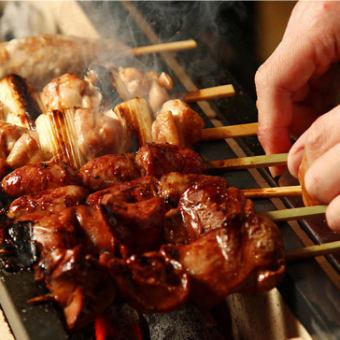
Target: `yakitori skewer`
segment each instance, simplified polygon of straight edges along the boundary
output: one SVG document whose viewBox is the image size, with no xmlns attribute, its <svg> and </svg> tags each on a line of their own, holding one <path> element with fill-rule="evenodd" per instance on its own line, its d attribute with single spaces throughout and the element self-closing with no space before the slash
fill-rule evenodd
<svg viewBox="0 0 340 340">
<path fill-rule="evenodd" d="M 256 135 L 258 130 L 258 123 L 256 122 L 254 123 L 248 123 L 236 125 L 232 125 L 212 128 L 206 128 L 202 130 L 200 138 L 201 141 L 218 140 L 228 138 L 251 136 Z"/>
<path fill-rule="evenodd" d="M 335 242 L 330 242 L 318 245 L 315 245 L 299 248 L 288 250 L 286 253 L 286 257 L 287 261 L 296 261 L 301 260 L 307 258 L 325 255 L 340 253 L 340 241 L 333 241 Z"/>
<path fill-rule="evenodd" d="M 305 207 L 293 208 L 270 211 L 263 213 L 266 215 L 270 218 L 275 221 L 296 220 L 296 219 L 325 214 L 327 206 L 325 205 L 319 205 L 317 206 Z"/>
<path fill-rule="evenodd" d="M 224 85 L 219 86 L 202 89 L 200 89 L 196 91 L 188 92 L 184 95 L 182 99 L 186 102 L 192 102 L 206 100 L 211 100 L 228 97 L 236 95 L 235 94 L 235 90 L 232 84 L 228 84 Z"/>
<path fill-rule="evenodd" d="M 246 169 L 260 167 L 267 167 L 277 165 L 286 165 L 288 153 L 283 153 L 281 154 L 264 155 L 236 158 L 229 159 L 223 160 L 218 160 L 210 161 L 206 163 L 206 170 L 214 170 L 219 169 L 223 170 L 242 169 Z"/>
<path fill-rule="evenodd" d="M 177 41 L 173 42 L 156 44 L 132 48 L 132 53 L 136 56 L 147 54 L 155 53 L 170 52 L 175 52 L 184 50 L 193 49 L 197 47 L 197 43 L 195 40 L 189 39 L 190 40 Z"/>
<path fill-rule="evenodd" d="M 302 194 L 302 190 L 301 186 L 297 185 L 299 186 L 291 186 L 275 187 L 263 188 L 243 189 L 242 191 L 245 196 L 249 198 L 263 198 L 280 197 L 284 197 L 301 196 Z"/>
</svg>

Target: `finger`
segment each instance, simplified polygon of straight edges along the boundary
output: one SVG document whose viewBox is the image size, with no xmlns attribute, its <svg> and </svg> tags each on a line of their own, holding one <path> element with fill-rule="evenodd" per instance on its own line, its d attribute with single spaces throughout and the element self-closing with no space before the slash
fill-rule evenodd
<svg viewBox="0 0 340 340">
<path fill-rule="evenodd" d="M 340 105 L 339 105 L 327 113 L 319 117 L 311 126 L 307 131 L 306 135 L 304 139 L 305 143 L 305 151 L 307 159 L 309 164 L 311 164 L 323 154 L 340 142 L 340 136 L 339 132 L 340 124 Z"/>
<path fill-rule="evenodd" d="M 307 132 L 306 130 L 293 145 L 288 154 L 288 156 L 287 165 L 290 173 L 297 178 L 298 176 L 298 172 L 304 155 L 305 149 L 305 140 Z"/>
<path fill-rule="evenodd" d="M 328 226 L 336 232 L 340 232 L 340 195 L 338 195 L 330 202 L 326 210 L 326 218 Z"/>
<path fill-rule="evenodd" d="M 259 139 L 263 147 L 267 153 L 287 152 L 290 146 L 289 131 L 289 127 L 292 123 L 293 105 L 292 99 L 294 93 L 304 88 L 306 84 L 311 77 L 316 68 L 313 59 L 312 47 L 307 40 L 302 44 L 296 41 L 287 38 L 286 41 L 281 42 L 279 46 L 273 54 L 263 66 L 259 70 L 256 75 L 255 80 L 258 99 L 259 121 Z"/>
<path fill-rule="evenodd" d="M 305 175 L 305 187 L 309 195 L 316 200 L 326 204 L 330 202 L 333 198 L 340 194 L 340 156 L 339 158 L 340 150 L 340 143 L 332 147 L 327 152 L 323 154 L 311 164 Z"/>
</svg>

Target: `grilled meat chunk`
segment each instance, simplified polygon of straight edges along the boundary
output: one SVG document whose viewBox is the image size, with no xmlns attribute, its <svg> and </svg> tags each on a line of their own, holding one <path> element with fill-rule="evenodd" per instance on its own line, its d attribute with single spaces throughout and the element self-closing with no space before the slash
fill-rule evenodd
<svg viewBox="0 0 340 340">
<path fill-rule="evenodd" d="M 74 171 L 70 167 L 63 163 L 54 162 L 50 162 L 30 164 L 17 169 L 13 171 L 2 179 L 1 185 L 4 192 L 11 196 L 16 197 L 28 194 L 34 194 L 39 193 L 45 190 L 67 185 L 72 184 L 77 184 L 78 180 Z"/>
<path fill-rule="evenodd" d="M 260 292 L 268 290 L 274 287 L 282 277 L 285 267 L 284 247 L 278 228 L 274 223 L 266 218 L 251 214 L 244 223 L 232 223 L 226 228 L 215 229 L 200 236 L 196 241 L 184 246 L 164 246 L 163 251 L 181 263 L 184 269 L 189 273 L 192 284 L 191 296 L 198 305 L 209 308 L 223 299 L 230 293 L 247 291 Z"/>
<path fill-rule="evenodd" d="M 141 178 L 127 182 L 117 184 L 105 189 L 96 192 L 89 195 L 87 199 L 87 202 L 89 205 L 96 206 L 104 205 L 109 206 L 118 202 L 124 202 L 129 203 L 138 202 L 158 196 L 158 181 L 153 177 L 141 177 Z"/>
<path fill-rule="evenodd" d="M 108 251 L 113 254 L 115 250 L 115 241 L 109 225 L 101 209 L 82 205 L 75 207 L 75 213 L 79 224 L 81 228 L 85 233 L 99 252 Z"/>
<path fill-rule="evenodd" d="M 76 107 L 89 109 L 92 111 L 97 112 L 100 107 L 102 99 L 101 93 L 90 83 L 71 73 L 67 73 L 50 81 L 43 89 L 40 97 L 45 111 L 60 110 Z"/>
<path fill-rule="evenodd" d="M 78 109 L 74 111 L 74 123 L 77 141 L 77 144 L 86 161 L 93 159 L 93 158 L 111 153 L 120 153 L 127 152 L 130 146 L 130 132 L 129 128 L 125 122 L 117 117 L 111 110 L 106 113 L 96 113 L 83 109 Z"/>
<path fill-rule="evenodd" d="M 8 74 L 13 73 L 28 79 L 37 88 L 46 84 L 47 81 L 67 72 L 79 74 L 83 73 L 87 66 L 93 62 L 100 63 L 108 61 L 111 62 L 117 57 L 124 55 L 129 54 L 129 50 L 118 41 L 113 42 L 111 37 L 110 41 L 99 39 L 92 39 L 60 35 L 43 35 L 39 36 L 15 39 L 0 44 L 0 79 Z"/>
<path fill-rule="evenodd" d="M 14 200 L 9 207 L 7 215 L 9 218 L 16 219 L 21 216 L 33 213 L 55 213 L 69 207 L 81 204 L 85 199 L 87 195 L 87 190 L 79 186 L 69 185 L 70 186 L 59 187 L 31 195 L 24 195 Z"/>
<path fill-rule="evenodd" d="M 147 100 L 152 111 L 157 112 L 165 101 L 169 100 L 168 90 L 171 90 L 173 86 L 173 81 L 171 77 L 163 71 L 160 75 L 154 72 L 145 72 L 139 69 L 132 67 L 128 67 L 124 68 L 120 67 L 119 69 L 112 69 L 113 76 L 115 85 L 120 96 L 123 100 L 127 100 L 138 97 L 143 98 Z"/>
<path fill-rule="evenodd" d="M 216 182 L 220 181 L 223 185 L 228 186 L 227 182 L 223 178 L 219 177 L 215 177 L 206 175 L 196 174 L 190 174 L 175 172 L 171 172 L 162 176 L 159 181 L 159 194 L 167 201 L 172 203 L 177 206 L 180 198 L 183 193 L 189 188 L 194 185 L 201 183 L 208 182 Z"/>
<path fill-rule="evenodd" d="M 1 158 L 6 159 L 8 155 L 11 151 L 17 140 L 21 137 L 25 130 L 25 129 L 19 127 L 15 125 L 2 121 L 0 121 L 0 156 Z"/>
<path fill-rule="evenodd" d="M 11 74 L 0 80 L 0 101 L 2 104 L 2 115 L 1 119 L 6 121 L 9 123 L 27 128 L 32 128 L 34 125 L 34 121 L 40 113 L 38 106 L 32 96 L 32 91 L 26 83 L 24 79 L 19 76 L 14 74 Z"/>
<path fill-rule="evenodd" d="M 133 254 L 154 250 L 159 248 L 162 238 L 163 232 L 162 228 L 164 221 L 164 216 L 166 208 L 163 199 L 155 197 L 131 203 L 122 201 L 110 202 L 110 205 L 102 205 L 107 215 L 107 218 L 112 230 L 113 234 L 118 241 L 128 248 L 129 251 Z"/>
<path fill-rule="evenodd" d="M 202 173 L 204 169 L 204 162 L 200 155 L 188 148 L 182 148 L 175 145 L 165 144 L 147 144 L 139 149 L 136 154 L 136 162 L 140 168 L 143 175 L 149 176 L 153 176 L 157 178 L 161 177 L 161 176 L 170 172 L 195 173 Z"/>
<path fill-rule="evenodd" d="M 115 102 L 119 100 L 118 94 L 114 86 L 114 81 L 112 72 L 108 68 L 101 65 L 92 64 L 86 71 L 84 79 L 93 86 L 97 88 L 103 97 L 102 104 L 105 109 L 113 108 Z"/>
<path fill-rule="evenodd" d="M 40 251 L 40 258 L 35 270 L 36 279 L 43 280 L 53 296 L 63 309 L 68 327 L 72 328 L 80 326 L 92 320 L 94 316 L 104 311 L 112 302 L 115 296 L 115 289 L 108 270 L 99 264 L 96 251 L 79 227 L 74 208 L 67 208 L 55 214 L 43 215 L 37 213 L 23 216 L 18 220 L 31 222 L 32 240 Z M 84 214 L 80 213 L 77 217 L 82 216 L 79 220 L 82 222 L 83 230 L 90 231 L 89 223 L 84 219 Z M 98 235 L 97 240 L 102 236 Z"/>
<path fill-rule="evenodd" d="M 235 221 L 242 221 L 248 214 L 252 213 L 253 206 L 251 201 L 245 198 L 239 189 L 230 187 L 225 180 L 219 177 L 210 177 L 210 180 L 206 179 L 202 182 L 192 186 L 184 192 L 179 201 L 179 209 L 188 232 L 191 241 L 195 240 L 203 233 L 210 230 L 223 227 L 227 228 L 230 223 L 235 223 Z"/>
<path fill-rule="evenodd" d="M 41 150 L 38 141 L 36 134 L 32 131 L 25 133 L 17 140 L 7 158 L 7 164 L 13 169 L 32 163 L 40 162 L 46 159 Z"/>
<path fill-rule="evenodd" d="M 81 326 L 93 320 L 95 316 L 103 312 L 114 300 L 116 293 L 114 285 L 107 270 L 98 263 L 97 259 L 93 257 L 80 245 L 72 249 L 68 249 L 63 253 L 58 265 L 51 274 L 45 277 L 45 283 L 56 301 L 60 304 L 63 309 L 67 326 L 71 329 Z"/>
<path fill-rule="evenodd" d="M 162 143 L 168 143 L 183 146 L 189 146 L 199 141 L 202 130 L 204 126 L 204 122 L 197 112 L 191 109 L 189 105 L 178 99 L 170 100 L 164 103 L 155 120 L 152 126 L 152 132 L 153 142 Z"/>
<path fill-rule="evenodd" d="M 157 252 L 151 252 L 141 255 L 133 255 L 125 261 L 118 261 L 116 260 L 111 263 L 111 269 L 114 281 L 122 294 L 131 304 L 140 310 L 146 312 L 164 312 L 172 310 L 185 302 L 188 296 L 189 290 L 189 282 L 188 277 L 178 262 L 165 256 Z"/>
<path fill-rule="evenodd" d="M 92 160 L 85 164 L 80 170 L 80 174 L 83 184 L 93 190 L 103 189 L 117 183 L 134 179 L 139 177 L 140 175 L 139 171 L 134 159 L 134 155 L 130 154 L 109 154 Z"/>
</svg>

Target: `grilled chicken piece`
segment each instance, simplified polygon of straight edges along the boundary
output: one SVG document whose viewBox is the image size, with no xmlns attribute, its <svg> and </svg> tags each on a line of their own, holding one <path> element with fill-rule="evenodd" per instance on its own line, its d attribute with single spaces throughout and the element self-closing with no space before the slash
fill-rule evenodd
<svg viewBox="0 0 340 340">
<path fill-rule="evenodd" d="M 164 103 L 157 115 L 156 119 L 152 126 L 152 134 L 153 142 L 164 143 L 168 143 L 183 146 L 189 146 L 200 140 L 201 132 L 204 126 L 204 122 L 197 112 L 191 109 L 188 104 L 178 99 L 174 100 L 170 100 Z"/>
<path fill-rule="evenodd" d="M 230 293 L 247 291 L 260 292 L 269 290 L 275 286 L 281 278 L 285 269 L 284 247 L 278 228 L 274 223 L 266 218 L 251 214 L 243 224 L 237 223 L 229 224 L 228 228 L 219 228 L 202 235 L 195 241 L 187 245 L 175 247 L 171 245 L 163 246 L 163 252 L 181 263 L 190 276 L 191 282 L 191 297 L 201 307 L 209 308 L 221 301 Z"/>
<path fill-rule="evenodd" d="M 143 71 L 133 67 L 129 67 L 123 68 L 121 67 L 117 70 L 113 70 L 113 75 L 116 85 L 118 91 L 120 95 L 123 100 L 128 100 L 136 97 L 147 98 L 150 86 L 150 80 Z"/>
<path fill-rule="evenodd" d="M 94 316 L 104 311 L 112 302 L 115 296 L 115 288 L 107 270 L 99 264 L 95 250 L 80 232 L 75 214 L 73 208 L 67 208 L 55 214 L 43 215 L 37 213 L 21 217 L 20 220 L 31 223 L 32 235 L 32 240 L 40 250 L 40 259 L 38 264 L 35 268 L 36 279 L 43 279 L 47 287 L 54 298 L 63 308 L 67 324 L 69 328 L 74 328 L 93 320 Z"/>
<path fill-rule="evenodd" d="M 225 180 L 219 177 L 211 177 L 210 179 L 206 179 L 200 183 L 194 185 L 185 191 L 181 197 L 179 203 L 179 208 L 185 225 L 187 229 L 190 241 L 197 239 L 202 233 L 219 228 L 228 228 L 229 224 L 241 223 L 247 215 L 253 212 L 253 205 L 251 201 L 245 198 L 239 189 L 230 187 Z"/>
<path fill-rule="evenodd" d="M 54 79 L 47 84 L 43 89 L 40 96 L 44 109 L 44 111 L 61 110 L 75 107 L 91 109 L 90 110 L 98 113 L 102 100 L 102 94 L 92 84 L 71 73 L 66 73 L 57 78 Z"/>
<path fill-rule="evenodd" d="M 76 174 L 70 167 L 63 163 L 51 161 L 53 162 L 48 162 L 31 164 L 21 167 L 13 171 L 5 177 L 3 179 L 1 183 L 2 188 L 5 193 L 13 197 L 17 197 L 28 194 L 36 194 L 48 189 L 50 189 L 71 184 L 76 184 L 80 181 L 77 178 Z"/>
<path fill-rule="evenodd" d="M 103 97 L 102 102 L 102 106 L 106 109 L 112 108 L 117 101 L 119 100 L 119 96 L 114 85 L 114 81 L 112 72 L 106 67 L 99 65 L 93 64 L 87 69 L 84 78 L 85 82 L 86 81 L 97 89 L 101 93 Z"/>
<path fill-rule="evenodd" d="M 197 174 L 188 174 L 176 172 L 171 172 L 162 176 L 159 181 L 159 195 L 163 197 L 166 201 L 173 204 L 177 206 L 181 196 L 186 190 L 194 185 L 205 182 L 222 182 L 227 188 L 228 184 L 223 178 L 205 175 Z"/>
<path fill-rule="evenodd" d="M 82 229 L 86 234 L 93 244 L 98 251 L 99 252 L 108 251 L 113 254 L 115 250 L 115 241 L 113 236 L 109 225 L 106 220 L 106 218 L 102 212 L 100 208 L 89 207 L 84 205 L 80 205 L 75 208 L 75 213 L 79 224 Z"/>
<path fill-rule="evenodd" d="M 94 63 L 112 62 L 116 58 L 121 56 L 130 54 L 130 51 L 118 41 L 112 41 L 112 36 L 110 41 L 99 39 L 92 39 L 60 35 L 44 35 L 39 36 L 16 39 L 6 42 L 0 44 L 0 78 L 12 73 L 17 74 L 24 78 L 29 79 L 32 84 L 38 88 L 45 85 L 47 81 L 67 72 L 79 74 L 83 73 L 89 64 Z"/>
<path fill-rule="evenodd" d="M 131 254 L 134 254 L 158 249 L 162 240 L 164 217 L 166 209 L 163 199 L 155 197 L 133 202 L 121 200 L 112 200 L 109 205 L 102 204 L 112 231 L 115 238 L 123 245 L 127 247 Z"/>
<path fill-rule="evenodd" d="M 116 290 L 108 270 L 100 265 L 95 257 L 93 257 L 80 245 L 72 249 L 67 249 L 60 260 L 58 266 L 51 275 L 45 277 L 45 284 L 55 299 L 63 309 L 67 325 L 69 329 L 73 329 L 82 326 L 87 323 L 92 322 L 94 317 L 104 312 L 112 303 L 116 295 Z"/>
<path fill-rule="evenodd" d="M 6 159 L 8 155 L 11 151 L 16 142 L 22 135 L 25 131 L 25 129 L 23 129 L 15 125 L 10 124 L 3 121 L 0 121 L 0 157 L 4 159 Z"/>
<path fill-rule="evenodd" d="M 17 140 L 7 158 L 7 164 L 13 169 L 23 166 L 27 164 L 39 162 L 46 160 L 46 158 L 42 152 L 35 132 L 31 131 L 25 133 Z"/>
<path fill-rule="evenodd" d="M 153 176 L 157 178 L 161 177 L 161 176 L 170 172 L 195 173 L 202 173 L 204 169 L 204 164 L 203 160 L 199 154 L 190 149 L 168 144 L 156 144 L 152 143 L 144 146 L 139 149 L 136 154 L 136 163 L 140 168 L 143 175 L 149 176 Z"/>
<path fill-rule="evenodd" d="M 66 208 L 81 204 L 85 199 L 87 195 L 87 190 L 79 186 L 72 185 L 68 186 L 60 187 L 54 189 L 50 189 L 33 195 L 24 195 L 14 200 L 9 207 L 7 215 L 10 218 L 15 219 L 26 214 L 37 213 L 45 214 L 52 213 L 56 213 Z"/>
<path fill-rule="evenodd" d="M 128 182 L 118 183 L 105 189 L 96 192 L 89 195 L 87 199 L 87 203 L 92 206 L 98 206 L 102 205 L 109 206 L 118 202 L 124 202 L 129 203 L 138 202 L 158 196 L 158 182 L 155 178 L 151 177 L 142 177 Z"/>
<path fill-rule="evenodd" d="M 189 282 L 187 274 L 183 271 L 181 264 L 157 252 L 151 252 L 141 255 L 134 255 L 125 261 L 114 260 L 111 264 L 111 269 L 114 281 L 125 299 L 139 310 L 145 312 L 164 312 L 172 310 L 184 303 L 188 297 L 189 289 Z"/>
<path fill-rule="evenodd" d="M 138 97 L 145 98 L 148 102 L 152 111 L 157 112 L 161 107 L 163 103 L 169 99 L 168 91 L 172 89 L 173 85 L 172 78 L 164 72 L 158 75 L 156 72 L 143 72 L 143 71 L 133 67 L 127 67 L 125 68 L 113 69 L 112 72 L 116 88 L 120 96 L 123 100 L 127 100 Z"/>
<path fill-rule="evenodd" d="M 140 175 L 138 168 L 135 162 L 133 154 L 111 154 L 103 156 L 94 159 L 85 164 L 80 170 L 80 176 L 84 185 L 92 190 L 96 190 L 106 188 L 114 184 L 138 178 Z"/>
<path fill-rule="evenodd" d="M 110 153 L 120 153 L 127 152 L 131 144 L 130 130 L 126 122 L 118 117 L 111 110 L 103 114 L 95 114 L 87 110 L 81 109 L 77 109 L 74 114 L 76 137 L 78 140 L 78 146 L 87 161 L 99 156 L 100 156 Z"/>
<path fill-rule="evenodd" d="M 2 105 L 2 115 L 1 119 L 9 123 L 27 128 L 32 128 L 34 125 L 34 121 L 40 113 L 38 106 L 32 96 L 32 91 L 26 83 L 24 79 L 19 76 L 14 74 L 11 74 L 0 80 L 0 101 Z"/>
</svg>

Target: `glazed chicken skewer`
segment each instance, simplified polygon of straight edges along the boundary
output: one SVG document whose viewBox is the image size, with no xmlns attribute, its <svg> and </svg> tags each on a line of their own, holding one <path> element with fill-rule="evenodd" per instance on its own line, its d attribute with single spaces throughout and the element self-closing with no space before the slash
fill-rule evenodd
<svg viewBox="0 0 340 340">
<path fill-rule="evenodd" d="M 67 165 L 58 163 L 34 164 L 17 169 L 3 179 L 2 188 L 5 193 L 18 198 L 12 202 L 7 215 L 18 223 L 33 223 L 34 241 L 42 246 L 41 268 L 50 268 L 51 275 L 37 268 L 36 275 L 43 278 L 55 299 L 64 307 L 67 322 L 70 327 L 75 327 L 97 313 L 115 298 L 115 288 L 109 284 L 99 290 L 106 296 L 105 303 L 101 300 L 91 300 L 91 291 L 97 287 L 97 279 L 110 283 L 110 276 L 121 294 L 134 306 L 142 310 L 163 311 L 174 308 L 185 300 L 189 293 L 194 301 L 197 293 L 188 291 L 186 282 L 191 277 L 207 285 L 214 295 L 210 301 L 218 300 L 230 292 L 230 287 L 221 282 L 216 286 L 200 276 L 196 276 L 196 262 L 185 254 L 191 252 L 196 259 L 196 248 L 208 252 L 212 250 L 218 255 L 219 248 L 214 241 L 225 237 L 223 229 L 216 229 L 219 225 L 232 228 L 232 221 L 238 221 L 238 216 L 249 219 L 248 227 L 258 228 L 259 223 L 269 238 L 276 237 L 275 227 L 264 217 L 255 217 L 251 203 L 235 188 L 230 188 L 223 178 L 203 175 L 202 159 L 192 150 L 170 145 L 153 144 L 142 147 L 134 158 L 132 154 L 108 155 L 92 160 L 82 167 L 79 175 Z M 157 299 L 147 293 L 152 291 L 149 286 L 150 278 L 164 270 L 172 276 L 171 297 L 166 292 L 168 288 L 166 281 L 161 281 L 157 287 Z M 80 227 L 86 239 L 100 251 L 78 244 L 73 234 Z M 270 275 L 271 279 L 256 289 L 268 289 L 281 275 L 280 265 L 277 272 Z M 89 268 L 76 283 L 70 278 L 78 273 L 77 268 Z M 215 266 L 220 266 L 222 258 L 216 258 L 217 263 L 210 264 L 204 269 L 213 275 Z M 92 308 L 86 316 L 81 313 L 85 301 L 91 301 Z M 123 258 L 115 258 L 117 242 L 123 245 Z M 153 251 L 163 239 L 171 245 L 163 247 L 161 253 Z M 72 299 L 64 289 L 64 285 L 72 285 Z M 68 265 L 69 261 L 79 264 L 75 267 Z M 196 210 L 199 202 L 206 205 Z M 62 262 L 55 261 L 64 253 Z M 181 218 L 187 227 L 180 227 Z M 160 225 L 167 228 L 160 234 Z M 68 247 L 63 246 L 66 234 Z M 169 173 L 169 171 L 181 171 L 185 173 Z M 108 250 L 109 254 L 102 254 L 102 250 Z M 148 276 L 139 276 L 142 271 Z M 50 243 L 54 238 L 58 244 Z M 178 269 L 182 266 L 185 268 L 184 272 Z M 87 196 L 87 190 L 93 193 Z M 170 266 L 176 263 L 176 269 Z M 174 285 L 174 276 L 178 282 Z M 161 222 L 164 217 L 168 222 Z M 228 212 L 226 216 L 221 211 Z"/>
<path fill-rule="evenodd" d="M 88 299 L 86 292 L 96 286 L 93 276 L 102 281 L 107 275 L 96 263 L 96 256 L 85 265 L 88 274 L 82 276 L 87 282 L 77 281 L 81 288 L 73 290 L 73 299 L 67 298 L 61 287 L 66 284 L 73 284 L 68 273 L 78 269 L 67 266 L 68 261 L 85 261 L 81 252 L 89 250 L 78 247 L 72 237 L 74 214 L 82 229 L 99 249 L 114 251 L 114 239 L 120 240 L 128 248 L 138 252 L 151 250 L 155 241 L 157 245 L 160 236 L 158 226 L 163 224 L 159 219 L 165 211 L 160 197 L 175 205 L 180 202 L 180 211 L 188 229 L 184 231 L 171 231 L 178 223 L 178 216 L 173 210 L 167 215 L 171 222 L 165 234 L 167 242 L 175 243 L 162 249 L 164 253 L 147 252 L 140 257 L 134 255 L 124 260 L 112 258 L 109 254 L 103 256 L 101 264 L 113 271 L 113 278 L 121 293 L 135 306 L 143 310 L 163 311 L 174 308 L 187 298 L 187 284 L 177 286 L 172 285 L 172 298 L 166 295 L 166 281 L 153 289 L 158 290 L 157 301 L 150 295 L 149 283 L 150 276 L 158 274 L 148 267 L 148 262 L 159 271 L 164 266 L 170 266 L 167 257 L 179 252 L 170 262 L 179 261 L 175 270 L 167 267 L 168 275 L 170 269 L 186 283 L 188 279 L 178 268 L 183 264 L 190 275 L 194 275 L 196 263 L 186 255 L 190 250 L 194 256 L 196 246 L 202 251 L 219 251 L 214 244 L 215 235 L 219 240 L 223 235 L 222 229 L 204 235 L 211 228 L 217 228 L 220 223 L 231 228 L 230 223 L 239 215 L 252 216 L 252 208 L 250 204 L 235 187 L 230 189 L 223 178 L 191 174 L 181 174 L 171 173 L 161 178 L 159 190 L 156 179 L 146 177 L 129 182 L 119 183 L 108 188 L 91 194 L 87 199 L 88 206 L 79 205 L 72 210 L 70 206 L 81 204 L 86 194 L 83 189 L 71 186 L 52 189 L 59 184 L 64 185 L 78 180 L 65 168 L 53 169 L 46 166 L 39 169 L 40 177 L 45 172 L 51 179 L 48 183 L 42 178 L 37 182 L 37 176 L 27 172 L 27 168 L 20 171 L 25 178 L 35 178 L 35 186 L 25 180 L 16 184 L 17 190 L 5 184 L 13 177 L 19 176 L 19 169 L 3 180 L 3 189 L 13 195 L 18 195 L 30 191 L 40 192 L 45 184 L 52 188 L 40 194 L 20 197 L 11 204 L 8 215 L 18 222 L 33 221 L 34 240 L 43 246 L 41 262 L 42 268 L 52 266 L 55 261 L 51 252 L 50 238 L 45 238 L 49 232 L 58 233 L 60 227 L 63 234 L 67 231 L 69 235 L 67 243 L 74 248 L 68 249 L 60 266 L 71 269 L 59 271 L 59 265 L 52 267 L 54 275 L 45 277 L 45 281 L 53 296 L 61 305 L 66 307 L 65 314 L 68 325 L 73 328 L 82 322 L 86 322 L 86 317 L 81 315 L 80 299 Z M 207 303 L 226 295 L 230 288 L 212 285 L 203 277 L 197 276 L 195 280 L 203 280 L 212 290 L 214 298 Z M 270 239 L 274 230 L 269 221 L 251 217 L 252 223 L 267 225 Z M 104 290 L 108 304 L 113 298 L 114 287 L 105 285 Z M 281 269 L 278 269 L 277 278 L 272 277 L 261 289 L 268 289 L 281 275 Z M 93 305 L 90 314 L 100 312 L 102 306 L 100 301 L 95 302 L 91 300 Z M 133 227 L 133 236 L 121 231 L 125 223 L 129 223 L 129 229 Z M 140 281 L 133 283 L 140 270 L 147 273 L 148 279 L 140 277 Z M 197 200 L 206 204 L 206 210 L 200 208 L 194 215 Z M 57 238 L 59 246 L 53 246 L 54 251 L 63 252 L 61 240 Z M 206 269 L 210 273 L 218 263 L 210 263 Z M 108 223 L 117 230 L 113 236 L 109 232 Z M 183 242 L 183 237 L 190 243 L 182 246 L 177 244 Z M 131 285 L 139 284 L 141 289 L 130 289 Z M 201 221 L 200 230 L 197 230 L 196 218 Z M 226 216 L 220 215 L 220 211 L 229 211 Z M 97 209 L 105 206 L 106 214 Z M 225 210 L 213 206 L 222 204 Z M 142 228 L 141 233 L 138 238 L 138 228 Z M 55 179 L 51 178 L 52 173 L 58 176 Z M 198 292 L 193 291 L 192 300 Z M 83 170 L 88 174 L 89 166 Z M 134 272 L 132 280 L 129 271 Z M 261 276 L 264 269 L 261 265 Z M 78 267 L 84 266 L 79 262 Z M 144 219 L 143 214 L 149 217 Z M 110 217 L 113 213 L 114 219 Z M 263 242 L 261 248 L 263 252 Z M 200 264 L 202 270 L 202 260 Z"/>
</svg>

